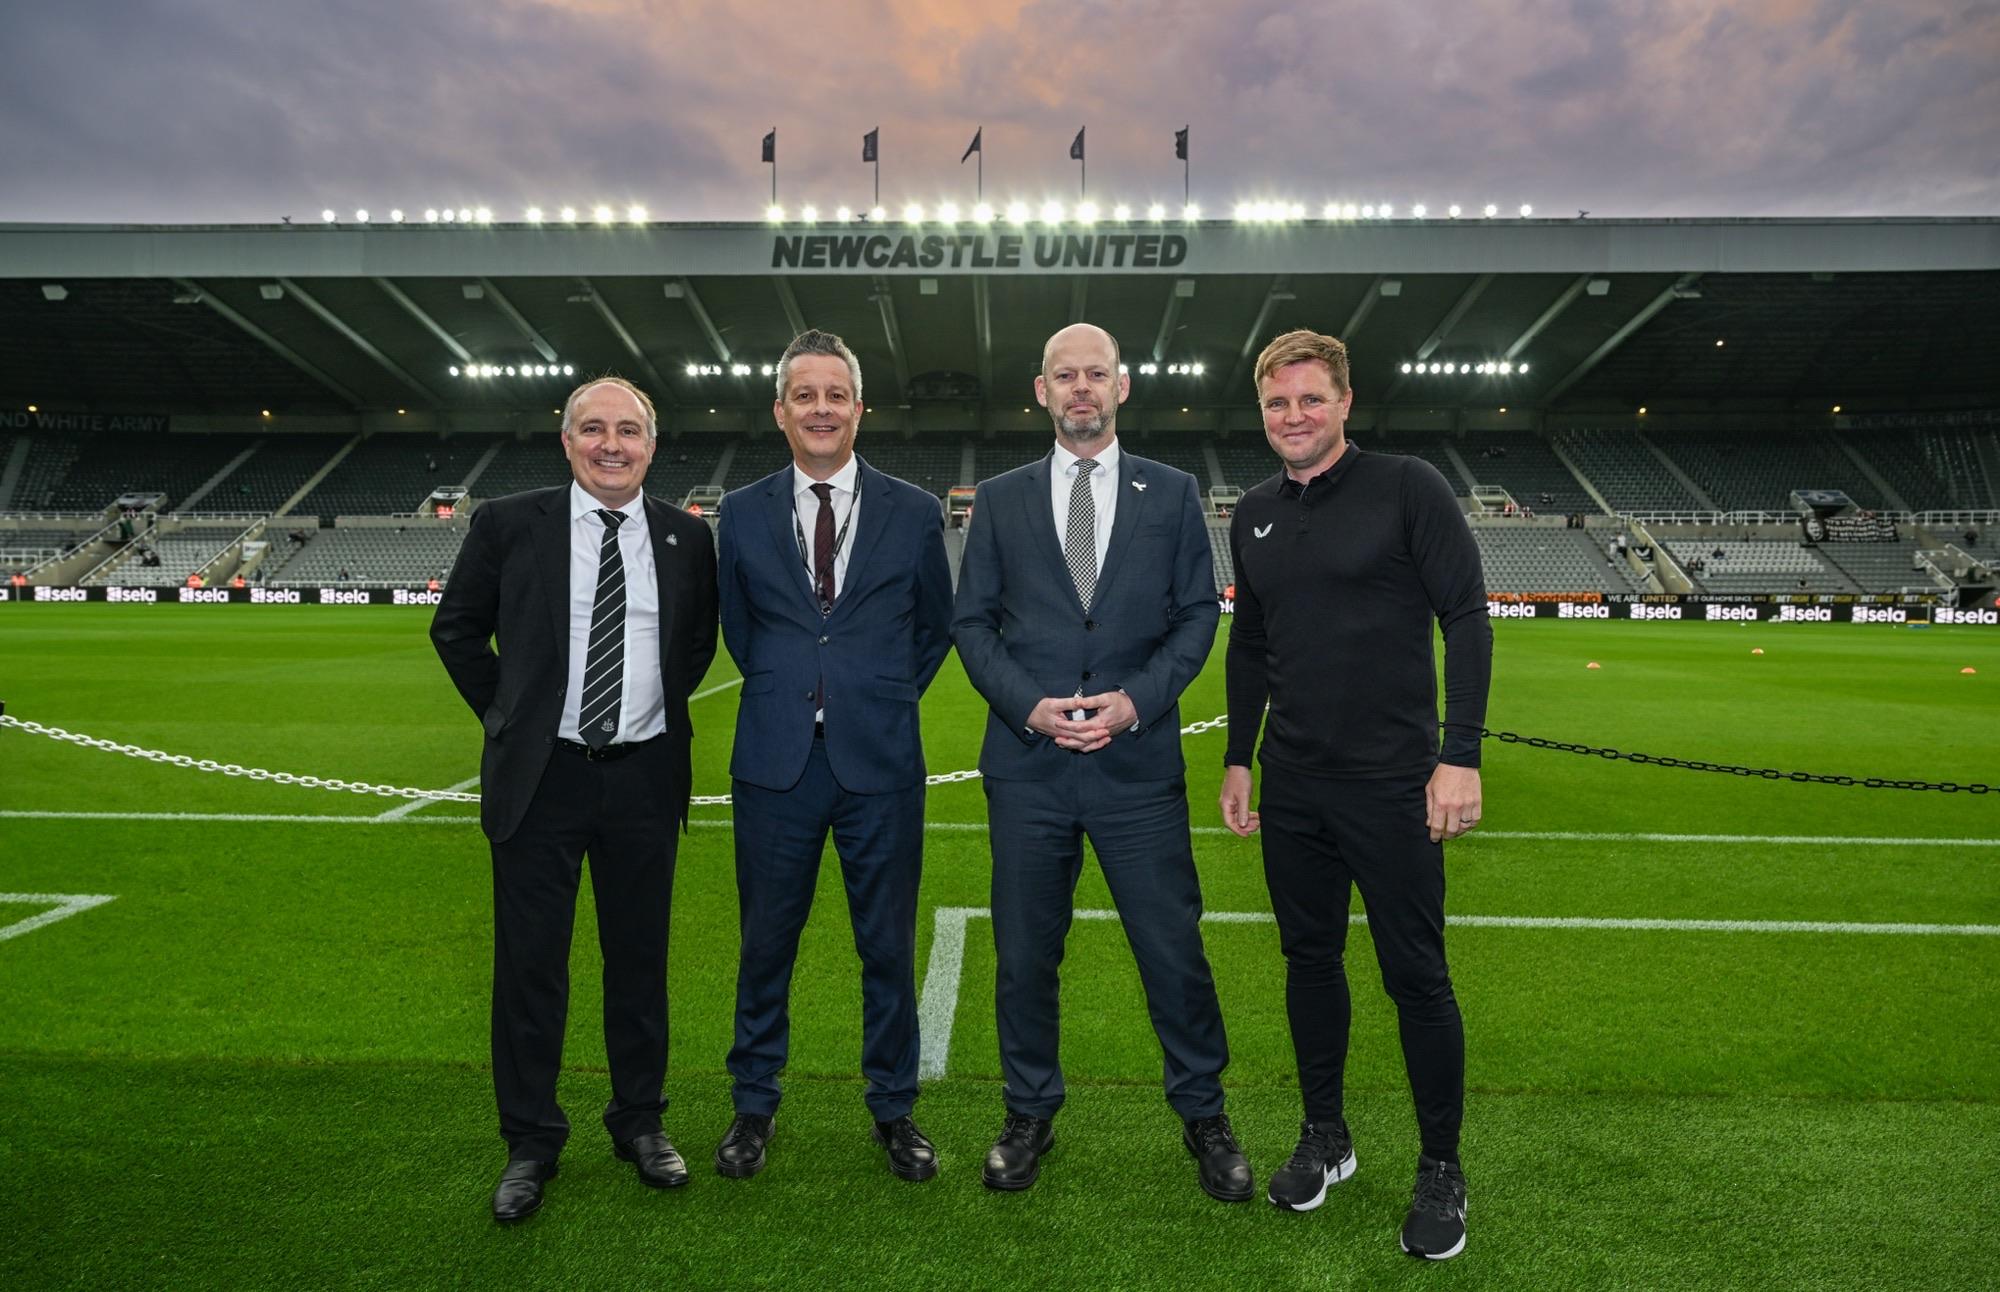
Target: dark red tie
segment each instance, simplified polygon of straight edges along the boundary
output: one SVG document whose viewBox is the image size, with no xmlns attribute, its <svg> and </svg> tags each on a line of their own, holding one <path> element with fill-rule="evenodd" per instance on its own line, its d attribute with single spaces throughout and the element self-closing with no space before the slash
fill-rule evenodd
<svg viewBox="0 0 2000 1292">
<path fill-rule="evenodd" d="M 831 486 L 824 481 L 809 486 L 819 501 L 815 524 L 813 558 L 816 584 L 822 612 L 829 613 L 835 599 L 834 521 L 830 498 Z"/>
</svg>

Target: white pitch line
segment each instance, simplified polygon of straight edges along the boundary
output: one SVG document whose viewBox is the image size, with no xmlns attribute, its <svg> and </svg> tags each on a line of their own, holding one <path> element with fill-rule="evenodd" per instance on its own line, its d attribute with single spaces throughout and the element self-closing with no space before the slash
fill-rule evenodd
<svg viewBox="0 0 2000 1292">
<path fill-rule="evenodd" d="M 739 676 L 723 683 L 705 689 L 690 696 L 688 701 L 691 703 L 708 697 L 742 684 L 743 678 Z"/>
<path fill-rule="evenodd" d="M 0 903 L 38 904 L 55 903 L 53 909 L 0 928 L 0 941 L 14 938 L 68 917 L 115 900 L 115 895 L 87 894 L 30 894 L 0 893 Z"/>
<path fill-rule="evenodd" d="M 1451 927 L 1547 930 L 1645 931 L 1733 933 L 2000 937 L 2000 925 L 1823 921 L 1772 921 L 1648 918 L 1447 915 L 1446 924 Z M 990 907 L 936 907 L 933 940 L 919 1004 L 920 1049 L 919 1080 L 930 1080 L 945 1076 L 960 987 L 967 927 L 972 919 L 991 919 Z M 1200 917 L 1204 924 L 1273 924 L 1274 916 L 1267 912 L 1215 911 Z M 1088 908 L 1073 911 L 1075 921 L 1117 921 L 1116 909 Z M 1351 914 L 1350 925 L 1367 926 L 1365 914 Z"/>
<path fill-rule="evenodd" d="M 377 822 L 386 822 L 404 819 L 415 812 L 445 800 L 438 798 L 426 798 L 408 801 L 398 806 L 389 809 L 374 818 Z M 447 793 L 454 793 L 465 790 L 479 783 L 480 777 L 475 775 L 445 788 Z"/>
</svg>

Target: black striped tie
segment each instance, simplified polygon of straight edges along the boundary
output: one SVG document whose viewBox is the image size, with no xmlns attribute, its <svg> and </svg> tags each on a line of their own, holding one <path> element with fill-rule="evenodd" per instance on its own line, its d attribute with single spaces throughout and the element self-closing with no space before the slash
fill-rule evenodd
<svg viewBox="0 0 2000 1292">
<path fill-rule="evenodd" d="M 1092 472 L 1100 465 L 1093 459 L 1078 459 L 1076 467 L 1065 534 L 1065 557 L 1082 607 L 1087 612 L 1092 604 L 1098 575 L 1095 534 L 1095 508 L 1091 485 Z"/>
<path fill-rule="evenodd" d="M 600 509 L 596 513 L 604 522 L 604 535 L 599 556 L 599 571 L 587 649 L 579 723 L 583 741 L 595 750 L 608 746 L 617 730 L 622 692 L 626 598 L 626 577 L 618 540 L 619 526 L 625 518 L 622 512 Z"/>
</svg>

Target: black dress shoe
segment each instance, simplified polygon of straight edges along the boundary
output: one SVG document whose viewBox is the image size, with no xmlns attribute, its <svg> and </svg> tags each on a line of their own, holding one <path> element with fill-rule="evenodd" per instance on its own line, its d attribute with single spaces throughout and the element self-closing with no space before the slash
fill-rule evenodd
<svg viewBox="0 0 2000 1292">
<path fill-rule="evenodd" d="M 885 1122 L 879 1121 L 873 1125 L 872 1138 L 886 1149 L 888 1165 L 893 1174 L 905 1180 L 916 1181 L 928 1180 L 938 1173 L 938 1164 L 934 1145 L 917 1127 L 909 1114 Z"/>
<path fill-rule="evenodd" d="M 760 1172 L 766 1166 L 766 1146 L 773 1135 L 775 1126 L 773 1117 L 739 1113 L 716 1149 L 715 1161 L 718 1172 L 728 1178 L 747 1178 Z"/>
<path fill-rule="evenodd" d="M 1226 1114 L 1185 1122 L 1183 1141 L 1189 1152 L 1198 1160 L 1201 1188 L 1211 1196 L 1223 1202 L 1248 1201 L 1254 1193 L 1254 1180 L 1247 1159 L 1238 1146 Z"/>
<path fill-rule="evenodd" d="M 496 1222 L 513 1223 L 527 1219 L 539 1210 L 543 1201 L 543 1184 L 557 1175 L 557 1163 L 552 1160 L 510 1160 L 504 1170 L 492 1199 L 492 1208 Z"/>
<path fill-rule="evenodd" d="M 656 1132 L 633 1137 L 614 1146 L 614 1153 L 618 1158 L 635 1164 L 639 1178 L 653 1188 L 677 1187 L 687 1183 L 689 1174 L 682 1156 L 663 1133 Z"/>
<path fill-rule="evenodd" d="M 1051 1120 L 1009 1111 L 1001 1134 L 989 1151 L 982 1172 L 982 1180 L 988 1188 L 1005 1191 L 1018 1191 L 1030 1187 L 1038 1177 L 1041 1158 L 1052 1149 L 1054 1140 Z"/>
</svg>

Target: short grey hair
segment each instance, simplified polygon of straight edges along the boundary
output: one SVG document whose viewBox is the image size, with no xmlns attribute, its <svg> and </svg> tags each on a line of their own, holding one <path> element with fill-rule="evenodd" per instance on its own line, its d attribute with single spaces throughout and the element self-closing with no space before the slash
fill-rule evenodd
<svg viewBox="0 0 2000 1292">
<path fill-rule="evenodd" d="M 561 432 L 565 437 L 571 432 L 575 405 L 585 393 L 599 386 L 612 385 L 624 389 L 635 397 L 645 412 L 647 434 L 649 439 L 657 439 L 657 414 L 653 403 L 646 393 L 628 380 L 612 375 L 606 375 L 588 380 L 574 389 L 566 400 L 562 411 L 560 427 Z"/>
<path fill-rule="evenodd" d="M 784 352 L 777 366 L 775 394 L 780 403 L 786 398 L 790 366 L 795 358 L 805 355 L 821 355 L 841 358 L 847 366 L 853 387 L 853 397 L 857 404 L 862 402 L 862 375 L 858 359 L 842 338 L 829 332 L 809 328 L 793 339 Z"/>
</svg>

